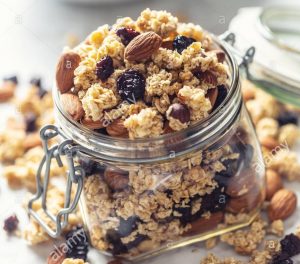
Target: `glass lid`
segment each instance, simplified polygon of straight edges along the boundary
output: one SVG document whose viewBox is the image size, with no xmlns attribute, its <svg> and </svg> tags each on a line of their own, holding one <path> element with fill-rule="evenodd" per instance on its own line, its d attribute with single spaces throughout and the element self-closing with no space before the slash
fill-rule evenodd
<svg viewBox="0 0 300 264">
<path fill-rule="evenodd" d="M 243 51 L 250 46 L 254 46 L 256 50 L 253 63 L 250 67 L 251 76 L 250 80 L 263 89 L 274 96 L 279 100 L 286 103 L 290 103 L 300 107 L 300 12 L 300 8 L 278 6 L 265 8 L 255 7 L 241 9 L 231 22 L 229 28 L 230 32 L 233 32 L 236 36 L 236 42 L 234 48 L 238 50 Z"/>
</svg>

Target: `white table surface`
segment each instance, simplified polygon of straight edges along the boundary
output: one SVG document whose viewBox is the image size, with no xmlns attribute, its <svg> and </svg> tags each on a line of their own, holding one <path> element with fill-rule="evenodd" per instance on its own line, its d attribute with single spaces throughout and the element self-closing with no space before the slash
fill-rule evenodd
<svg viewBox="0 0 300 264">
<path fill-rule="evenodd" d="M 0 77 L 16 73 L 24 84 L 31 76 L 36 75 L 42 76 L 47 84 L 51 84 L 57 58 L 63 46 L 66 42 L 66 36 L 71 33 L 82 38 L 98 26 L 105 23 L 112 23 L 118 16 L 131 16 L 136 17 L 140 11 L 147 7 L 155 9 L 167 9 L 173 12 L 186 14 L 190 21 L 197 23 L 217 34 L 224 32 L 227 28 L 230 20 L 236 13 L 239 7 L 259 5 L 284 4 L 300 5 L 298 0 L 248 1 L 232 0 L 228 1 L 208 0 L 136 0 L 132 3 L 112 4 L 108 6 L 100 5 L 96 6 L 80 5 L 70 5 L 57 0 L 0 0 Z M 0 263 L 25 264 L 32 264 L 45 263 L 46 258 L 52 247 L 51 245 L 29 246 L 24 240 L 14 237 L 7 237 L 1 227 L 0 232 Z M 18 214 L 21 221 L 21 228 L 27 224 L 27 216 L 21 207 L 24 191 L 11 191 L 7 188 L 5 180 L 0 177 L 0 224 L 4 218 L 14 212 Z M 201 257 L 208 253 L 202 243 L 175 251 L 144 262 L 149 264 L 180 263 L 199 264 Z M 234 255 L 233 250 L 225 244 L 221 244 L 211 251 L 222 257 Z M 287 232 L 292 231 L 299 224 L 300 212 L 299 207 L 294 216 L 285 222 Z M 0 107 L 0 129 L 5 129 L 4 125 L 5 117 L 14 111 L 9 105 L 3 104 Z M 105 264 L 107 260 L 92 249 L 89 255 L 91 264 Z M 300 200 L 300 183 L 286 183 L 287 187 L 296 190 Z M 20 93 L 25 92 L 26 87 L 22 87 Z"/>
</svg>

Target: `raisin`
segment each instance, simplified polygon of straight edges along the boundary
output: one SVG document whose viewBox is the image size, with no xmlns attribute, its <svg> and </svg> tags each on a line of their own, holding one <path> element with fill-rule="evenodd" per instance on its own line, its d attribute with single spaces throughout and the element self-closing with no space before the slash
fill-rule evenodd
<svg viewBox="0 0 300 264">
<path fill-rule="evenodd" d="M 121 238 L 117 231 L 113 229 L 109 229 L 106 234 L 106 240 L 113 246 L 112 250 L 112 254 L 115 255 L 124 254 L 122 253 L 127 253 L 128 251 L 127 247 L 122 243 Z"/>
<path fill-rule="evenodd" d="M 11 216 L 6 219 L 5 219 L 4 223 L 4 227 L 3 228 L 6 232 L 11 233 L 17 229 L 19 221 L 16 215 L 13 215 Z"/>
<path fill-rule="evenodd" d="M 41 85 L 41 78 L 35 77 L 30 80 L 30 84 L 39 88 L 43 87 Z"/>
<path fill-rule="evenodd" d="M 130 103 L 134 103 L 138 100 L 142 98 L 143 98 L 145 89 L 145 77 L 139 72 L 131 69 L 126 71 L 121 75 L 120 75 L 117 81 L 117 86 L 118 92 L 122 99 L 126 100 Z"/>
<path fill-rule="evenodd" d="M 120 236 L 123 237 L 124 237 L 128 236 L 131 232 L 137 228 L 137 217 L 133 216 L 131 216 L 126 220 L 122 218 L 120 218 L 120 223 L 117 231 Z"/>
<path fill-rule="evenodd" d="M 286 236 L 280 241 L 282 252 L 283 252 L 287 253 L 289 257 L 292 257 L 296 255 L 300 254 L 300 240 L 296 235 L 292 234 Z"/>
<path fill-rule="evenodd" d="M 37 128 L 36 124 L 37 116 L 33 113 L 29 113 L 27 114 L 26 114 L 24 118 L 25 118 L 26 130 L 27 133 L 34 132 Z"/>
<path fill-rule="evenodd" d="M 179 213 L 180 214 L 179 219 L 182 224 L 185 225 L 192 221 L 192 219 L 191 204 L 188 204 L 184 206 L 178 206 L 180 207 L 174 206 L 173 210 Z"/>
<path fill-rule="evenodd" d="M 281 113 L 278 118 L 278 122 L 280 126 L 282 126 L 288 124 L 293 124 L 298 125 L 298 117 L 296 113 L 290 111 L 286 111 L 282 113 Z"/>
<path fill-rule="evenodd" d="M 173 44 L 173 48 L 178 51 L 177 52 L 181 54 L 183 51 L 184 50 L 194 42 L 195 42 L 195 39 L 191 38 L 190 38 L 183 36 L 179 35 L 181 36 L 178 36 L 174 39 Z"/>
<path fill-rule="evenodd" d="M 270 264 L 293 264 L 293 260 L 291 259 L 290 258 L 285 252 L 281 252 L 281 253 L 274 256 L 273 256 L 272 260 Z"/>
<path fill-rule="evenodd" d="M 17 76 L 8 76 L 10 77 L 6 77 L 2 80 L 7 81 L 9 81 L 14 83 L 16 86 L 18 84 L 18 80 Z"/>
<path fill-rule="evenodd" d="M 222 187 L 218 187 L 220 188 L 216 188 L 211 194 L 208 194 L 203 197 L 202 196 L 202 200 L 201 205 L 202 203 L 201 210 L 203 214 L 205 211 L 216 212 L 224 210 L 229 199 L 227 194 L 223 192 Z"/>
<path fill-rule="evenodd" d="M 227 96 L 228 92 L 227 88 L 223 85 L 217 87 L 218 89 L 218 93 L 217 98 L 213 107 L 212 111 L 213 111 L 218 108 L 225 99 Z"/>
<path fill-rule="evenodd" d="M 125 28 L 125 27 L 117 30 L 116 34 L 120 37 L 122 43 L 126 46 L 130 43 L 132 39 L 133 39 L 140 34 L 139 32 L 135 31 L 136 30 L 129 28 Z"/>
<path fill-rule="evenodd" d="M 98 63 L 97 61 L 96 68 L 96 74 L 98 78 L 99 79 L 104 82 L 105 81 L 109 78 L 114 71 L 113 61 L 111 57 L 109 56 L 104 56 Z"/>
<path fill-rule="evenodd" d="M 88 249 L 89 246 L 87 236 L 82 226 L 78 226 L 66 234 L 65 238 L 66 238 L 67 243 L 68 247 L 68 251 L 66 253 L 66 258 L 81 259 L 85 261 L 86 261 L 87 257 Z"/>
<path fill-rule="evenodd" d="M 85 172 L 85 176 L 90 176 L 94 174 L 103 174 L 105 169 L 105 167 L 101 164 L 89 158 L 84 156 L 80 156 L 80 157 L 78 160 L 78 161 L 80 165 L 84 170 Z"/>
</svg>

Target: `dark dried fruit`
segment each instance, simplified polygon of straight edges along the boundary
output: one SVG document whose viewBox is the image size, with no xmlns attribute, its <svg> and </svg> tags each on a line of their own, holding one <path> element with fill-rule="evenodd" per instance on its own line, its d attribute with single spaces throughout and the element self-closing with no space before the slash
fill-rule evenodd
<svg viewBox="0 0 300 264">
<path fill-rule="evenodd" d="M 292 264 L 294 263 L 292 259 L 290 259 L 290 257 L 285 252 L 281 252 L 281 253 L 274 256 L 270 264 Z"/>
<path fill-rule="evenodd" d="M 296 255 L 300 254 L 300 238 L 293 234 L 291 234 L 286 236 L 280 241 L 281 247 L 282 252 L 286 253 L 289 257 L 292 257 Z"/>
<path fill-rule="evenodd" d="M 15 84 L 16 86 L 18 84 L 18 80 L 17 76 L 8 76 L 10 77 L 6 77 L 2 80 L 7 81 L 9 81 Z"/>
<path fill-rule="evenodd" d="M 225 61 L 226 55 L 224 51 L 222 50 L 216 50 L 213 52 L 215 52 L 217 56 L 218 62 L 223 63 Z"/>
<path fill-rule="evenodd" d="M 183 50 L 184 50 L 194 42 L 195 42 L 195 39 L 186 37 L 180 35 L 176 37 L 173 42 L 173 46 L 176 51 L 177 49 L 177 52 L 181 54 Z"/>
<path fill-rule="evenodd" d="M 116 230 L 112 229 L 109 229 L 106 234 L 106 240 L 113 246 L 112 250 L 112 254 L 115 255 L 119 255 L 125 253 L 129 252 L 128 251 L 127 247 L 122 243 L 121 238 Z"/>
<path fill-rule="evenodd" d="M 99 79 L 104 82 L 105 81 L 109 78 L 114 71 L 113 61 L 111 57 L 109 56 L 104 56 L 98 63 L 97 61 L 96 68 L 96 74 L 98 78 Z"/>
<path fill-rule="evenodd" d="M 11 233 L 17 229 L 19 221 L 16 215 L 13 215 L 11 216 L 6 219 L 5 219 L 3 228 L 6 232 Z"/>
<path fill-rule="evenodd" d="M 138 218 L 134 216 L 131 216 L 126 220 L 122 218 L 120 218 L 120 223 L 118 228 L 117 231 L 120 236 L 120 237 L 124 237 L 128 236 L 131 232 L 137 228 L 137 222 Z"/>
<path fill-rule="evenodd" d="M 68 247 L 68 251 L 66 253 L 66 258 L 81 259 L 85 261 L 86 261 L 87 257 L 89 243 L 88 242 L 87 236 L 83 228 L 84 227 L 78 226 L 66 234 L 65 238 L 66 238 L 67 243 Z"/>
<path fill-rule="evenodd" d="M 225 209 L 226 205 L 229 200 L 229 198 L 227 194 L 223 192 L 223 188 L 222 187 L 218 187 L 220 188 L 217 188 L 210 194 L 205 195 L 202 199 L 201 205 L 202 203 L 201 209 L 202 213 L 206 211 L 215 212 L 222 211 Z"/>
<path fill-rule="evenodd" d="M 28 133 L 36 131 L 37 127 L 36 124 L 37 116 L 33 113 L 30 113 L 26 114 L 24 118 L 25 118 L 26 130 L 27 134 Z"/>
<path fill-rule="evenodd" d="M 30 80 L 30 84 L 39 88 L 41 88 L 41 78 L 35 77 Z"/>
<path fill-rule="evenodd" d="M 218 95 L 213 108 L 212 111 L 213 111 L 218 108 L 225 99 L 227 96 L 228 92 L 227 88 L 223 85 L 217 87 L 218 89 Z"/>
<path fill-rule="evenodd" d="M 80 165 L 84 170 L 85 172 L 85 176 L 87 176 L 87 177 L 94 174 L 103 174 L 105 169 L 105 167 L 101 164 L 87 157 L 83 156 L 81 156 L 78 161 Z"/>
<path fill-rule="evenodd" d="M 280 126 L 282 126 L 288 124 L 293 124 L 298 125 L 298 118 L 297 114 L 291 111 L 286 111 L 282 113 L 281 113 L 278 118 L 278 122 Z"/>
<path fill-rule="evenodd" d="M 134 103 L 138 100 L 143 98 L 145 89 L 145 77 L 140 72 L 131 69 L 125 72 L 121 75 L 119 77 L 117 81 L 117 86 L 118 92 L 122 99 L 126 100 L 130 103 Z"/>
<path fill-rule="evenodd" d="M 190 120 L 190 112 L 187 106 L 184 105 L 179 103 L 173 103 L 169 108 L 168 112 L 170 117 L 171 117 L 178 120 L 182 123 L 188 123 Z"/>
<path fill-rule="evenodd" d="M 116 34 L 120 37 L 122 43 L 126 46 L 131 42 L 131 40 L 135 38 L 137 36 L 141 34 L 135 30 L 130 28 L 125 28 L 125 27 L 117 30 Z"/>
</svg>

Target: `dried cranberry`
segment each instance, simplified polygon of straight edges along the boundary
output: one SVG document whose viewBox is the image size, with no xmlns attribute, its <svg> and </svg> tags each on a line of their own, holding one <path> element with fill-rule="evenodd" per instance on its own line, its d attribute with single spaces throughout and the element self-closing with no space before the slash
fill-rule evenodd
<svg viewBox="0 0 300 264">
<path fill-rule="evenodd" d="M 8 232 L 10 233 L 16 230 L 18 226 L 19 221 L 16 215 L 13 215 L 11 216 L 6 219 L 5 218 L 4 225 L 3 229 Z"/>
<path fill-rule="evenodd" d="M 286 111 L 282 113 L 281 113 L 278 118 L 278 122 L 280 126 L 282 126 L 288 124 L 293 124 L 297 125 L 298 123 L 298 117 L 296 113 L 290 111 Z"/>
<path fill-rule="evenodd" d="M 109 56 L 104 56 L 98 63 L 97 61 L 96 68 L 96 74 L 99 80 L 100 79 L 102 81 L 106 81 L 111 75 L 114 71 L 113 61 L 111 57 Z"/>
<path fill-rule="evenodd" d="M 85 261 L 86 261 L 87 257 L 88 249 L 88 245 L 89 247 L 87 236 L 82 226 L 78 226 L 66 234 L 66 239 L 68 247 L 68 251 L 66 253 L 66 258 L 81 259 Z"/>
<path fill-rule="evenodd" d="M 120 38 L 123 44 L 126 46 L 130 43 L 132 39 L 139 35 L 140 33 L 136 31 L 135 30 L 130 28 L 124 28 L 126 27 L 118 29 L 116 33 Z"/>
<path fill-rule="evenodd" d="M 117 86 L 118 92 L 122 99 L 127 101 L 131 103 L 135 103 L 136 101 L 137 100 L 143 98 L 145 89 L 145 77 L 140 72 L 131 69 L 125 72 L 121 75 L 119 77 L 117 81 Z"/>
<path fill-rule="evenodd" d="M 190 38 L 183 36 L 179 35 L 181 36 L 178 36 L 174 39 L 173 44 L 173 48 L 178 51 L 177 52 L 181 54 L 183 50 L 184 50 L 194 42 L 195 42 L 195 39 L 191 38 Z"/>
<path fill-rule="evenodd" d="M 37 129 L 36 122 L 37 116 L 33 113 L 29 113 L 25 115 L 26 132 L 28 133 L 33 132 Z"/>
</svg>

